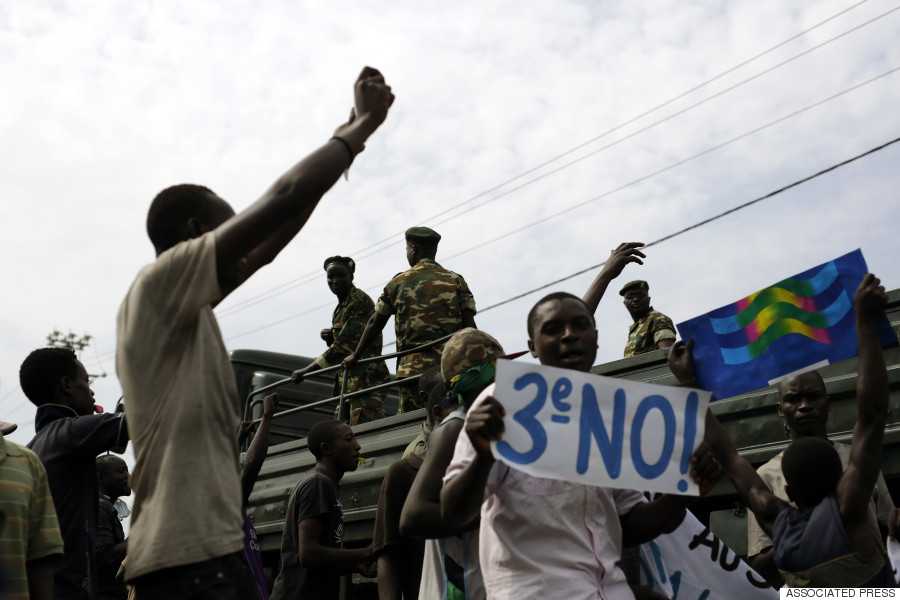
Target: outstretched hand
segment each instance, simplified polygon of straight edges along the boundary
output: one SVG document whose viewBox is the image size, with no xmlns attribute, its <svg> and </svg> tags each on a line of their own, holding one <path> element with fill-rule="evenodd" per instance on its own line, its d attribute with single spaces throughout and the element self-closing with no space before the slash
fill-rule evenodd
<svg viewBox="0 0 900 600">
<path fill-rule="evenodd" d="M 695 385 L 695 370 L 692 356 L 693 340 L 689 340 L 686 345 L 683 341 L 676 342 L 672 347 L 669 353 L 667 361 L 670 369 L 673 374 L 682 386 L 691 386 Z"/>
<path fill-rule="evenodd" d="M 618 277 L 629 263 L 635 263 L 643 265 L 641 258 L 646 258 L 645 254 L 638 249 L 646 245 L 641 242 L 630 242 L 626 243 L 621 243 L 614 249 L 610 251 L 610 255 L 600 273 L 607 275 L 610 280 Z"/>
<path fill-rule="evenodd" d="M 869 273 L 864 276 L 854 296 L 854 307 L 857 318 L 877 319 L 883 314 L 887 303 L 887 294 L 879 279 L 873 274 Z"/>
<path fill-rule="evenodd" d="M 491 455 L 490 443 L 501 439 L 504 430 L 503 418 L 505 414 L 505 410 L 498 400 L 492 396 L 488 396 L 480 405 L 468 411 L 465 427 L 466 432 L 477 452 L 483 455 Z"/>
</svg>

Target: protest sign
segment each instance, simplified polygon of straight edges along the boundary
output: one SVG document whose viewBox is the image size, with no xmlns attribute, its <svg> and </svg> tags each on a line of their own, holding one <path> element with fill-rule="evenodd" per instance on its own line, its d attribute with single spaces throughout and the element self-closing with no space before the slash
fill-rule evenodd
<svg viewBox="0 0 900 600">
<path fill-rule="evenodd" d="M 689 476 L 691 454 L 702 440 L 709 393 L 692 389 L 654 385 L 558 368 L 498 360 L 495 395 L 506 411 L 503 439 L 492 443 L 493 456 L 515 468 L 534 476 L 599 486 L 698 495 L 698 489 Z"/>
<path fill-rule="evenodd" d="M 708 598 L 728 598 L 732 600 L 749 600 L 776 599 L 780 594 L 754 571 L 691 513 L 687 512 L 681 524 L 671 533 L 663 534 L 640 547 L 641 583 L 674 600 L 704 600 Z"/>
<path fill-rule="evenodd" d="M 776 383 L 787 375 L 819 367 L 858 355 L 853 300 L 855 292 L 867 270 L 861 251 L 857 250 L 777 283 L 736 302 L 677 325 L 682 340 L 694 340 L 693 353 L 698 386 L 713 392 L 713 400 L 733 396 Z M 897 340 L 886 318 L 881 317 L 879 331 L 883 345 Z"/>
</svg>

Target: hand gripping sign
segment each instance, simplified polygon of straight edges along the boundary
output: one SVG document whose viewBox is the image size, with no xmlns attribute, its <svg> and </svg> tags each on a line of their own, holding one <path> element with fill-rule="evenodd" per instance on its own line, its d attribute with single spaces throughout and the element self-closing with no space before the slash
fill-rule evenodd
<svg viewBox="0 0 900 600">
<path fill-rule="evenodd" d="M 689 475 L 691 454 L 703 439 L 704 421 L 710 394 L 700 390 L 648 384 L 552 367 L 498 360 L 495 396 L 505 408 L 503 440 L 491 443 L 493 455 L 510 466 L 533 476 L 599 486 L 698 495 L 698 488 Z"/>
</svg>

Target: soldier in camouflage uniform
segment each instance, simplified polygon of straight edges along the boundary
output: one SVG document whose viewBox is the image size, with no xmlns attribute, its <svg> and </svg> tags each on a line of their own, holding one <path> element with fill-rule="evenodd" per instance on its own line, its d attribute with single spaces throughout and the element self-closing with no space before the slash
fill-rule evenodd
<svg viewBox="0 0 900 600">
<path fill-rule="evenodd" d="M 333 313 L 331 329 L 322 330 L 321 336 L 329 345 L 328 350 L 306 367 L 293 372 L 292 379 L 297 384 L 310 373 L 336 364 L 357 346 L 366 324 L 374 312 L 374 303 L 366 293 L 352 285 L 355 263 L 348 257 L 334 256 L 325 260 L 324 264 L 329 288 L 338 297 L 339 302 Z M 387 392 L 386 388 L 345 400 L 349 408 L 349 425 L 355 425 L 385 417 L 383 402 Z M 380 360 L 351 368 L 347 373 L 347 393 L 360 390 L 390 381 L 390 375 L 384 361 Z M 379 332 L 365 347 L 359 358 L 380 357 L 383 338 Z M 333 395 L 338 396 L 341 390 L 343 374 L 342 370 L 336 373 Z M 339 418 L 339 407 L 335 412 L 335 421 Z"/>
<path fill-rule="evenodd" d="M 624 353 L 625 358 L 672 346 L 676 338 L 675 327 L 671 319 L 650 307 L 649 284 L 641 279 L 627 283 L 618 293 L 624 297 L 624 303 L 634 321 L 629 330 L 629 337 Z"/>
<path fill-rule="evenodd" d="M 475 327 L 474 315 L 476 311 L 474 299 L 464 279 L 459 275 L 443 268 L 435 260 L 440 235 L 427 227 L 413 227 L 406 231 L 406 252 L 410 269 L 395 276 L 386 286 L 375 307 L 375 313 L 367 324 L 356 351 L 344 360 L 344 365 L 353 365 L 371 335 L 380 334 L 391 315 L 395 315 L 395 328 L 398 351 L 407 350 L 451 334 L 464 327 Z M 400 380 L 420 373 L 429 367 L 441 363 L 441 345 L 398 358 L 396 378 Z M 423 407 L 417 396 L 416 382 L 400 386 L 400 404 L 398 413 Z"/>
</svg>

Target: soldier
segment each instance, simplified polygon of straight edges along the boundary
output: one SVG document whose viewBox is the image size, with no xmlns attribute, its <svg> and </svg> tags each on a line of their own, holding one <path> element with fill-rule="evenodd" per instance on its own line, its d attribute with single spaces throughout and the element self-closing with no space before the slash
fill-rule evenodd
<svg viewBox="0 0 900 600">
<path fill-rule="evenodd" d="M 331 330 L 322 330 L 322 337 L 329 345 L 328 350 L 307 366 L 292 373 L 292 380 L 295 384 L 314 371 L 331 366 L 356 348 L 367 322 L 374 313 L 374 303 L 367 294 L 353 285 L 355 263 L 350 257 L 334 256 L 326 259 L 323 266 L 326 272 L 328 285 L 339 301 L 333 313 Z M 383 400 L 388 390 L 384 388 L 365 395 L 347 399 L 350 425 L 365 423 L 384 417 Z M 361 365 L 348 370 L 346 392 L 348 393 L 389 382 L 391 377 L 383 360 Z M 360 359 L 381 356 L 382 336 L 379 331 L 364 348 Z M 342 384 L 343 372 L 339 371 L 335 376 L 333 395 L 339 396 Z M 338 420 L 339 406 L 335 413 L 335 420 Z"/>
<path fill-rule="evenodd" d="M 675 327 L 670 318 L 652 308 L 648 294 L 649 286 L 647 282 L 642 280 L 636 280 L 628 283 L 620 290 L 619 294 L 624 297 L 624 303 L 634 322 L 629 330 L 629 337 L 624 353 L 625 358 L 672 346 L 676 338 Z"/>
<path fill-rule="evenodd" d="M 375 307 L 375 312 L 368 321 L 355 351 L 343 360 L 344 367 L 351 367 L 369 345 L 371 338 L 382 331 L 390 316 L 394 314 L 397 349 L 403 351 L 438 339 L 466 327 L 476 328 L 474 317 L 476 311 L 474 299 L 464 279 L 459 275 L 443 268 L 434 260 L 441 235 L 426 227 L 413 227 L 406 231 L 406 253 L 410 269 L 397 275 L 389 282 Z M 430 366 L 440 364 L 442 346 L 437 346 L 399 358 L 396 376 L 398 380 L 421 373 Z M 398 414 L 423 407 L 414 382 L 400 386 L 400 402 Z"/>
</svg>

